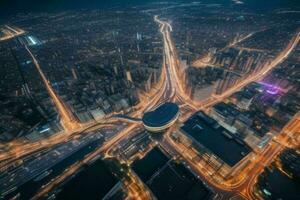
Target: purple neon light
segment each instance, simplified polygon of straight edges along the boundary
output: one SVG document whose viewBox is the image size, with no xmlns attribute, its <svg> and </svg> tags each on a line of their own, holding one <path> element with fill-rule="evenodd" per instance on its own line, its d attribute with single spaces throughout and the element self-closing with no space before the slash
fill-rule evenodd
<svg viewBox="0 0 300 200">
<path fill-rule="evenodd" d="M 267 89 L 266 92 L 273 95 L 277 94 L 279 91 L 278 89 L 272 90 Z"/>
<path fill-rule="evenodd" d="M 278 86 L 263 82 L 260 82 L 258 83 L 267 87 L 266 92 L 270 94 L 274 94 L 273 95 L 278 93 L 278 92 L 282 90 L 283 89 Z"/>
</svg>

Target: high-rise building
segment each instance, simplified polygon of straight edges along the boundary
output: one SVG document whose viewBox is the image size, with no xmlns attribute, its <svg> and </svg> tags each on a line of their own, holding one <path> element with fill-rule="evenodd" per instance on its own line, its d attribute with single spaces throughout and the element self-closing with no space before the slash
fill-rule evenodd
<svg viewBox="0 0 300 200">
<path fill-rule="evenodd" d="M 216 88 L 215 94 L 216 93 L 218 95 L 222 94 L 225 91 L 233 86 L 237 83 L 239 78 L 238 76 L 234 74 L 229 72 L 225 72 L 223 77 L 225 78 L 222 79 L 217 81 Z"/>
<path fill-rule="evenodd" d="M 133 82 L 132 79 L 131 73 L 128 69 L 126 72 L 126 75 L 127 81 L 132 82 Z"/>
<path fill-rule="evenodd" d="M 119 49 L 118 47 L 118 51 L 120 59 L 121 65 L 124 65 L 123 58 L 121 51 L 120 47 Z"/>
<path fill-rule="evenodd" d="M 74 80 L 77 80 L 78 78 L 75 68 L 72 68 L 72 73 Z"/>
</svg>

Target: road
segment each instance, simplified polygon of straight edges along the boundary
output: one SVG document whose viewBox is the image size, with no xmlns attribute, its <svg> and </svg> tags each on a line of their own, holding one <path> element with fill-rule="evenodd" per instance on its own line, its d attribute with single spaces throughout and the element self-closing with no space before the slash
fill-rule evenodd
<svg viewBox="0 0 300 200">
<path fill-rule="evenodd" d="M 189 88 L 187 87 L 185 73 L 183 68 L 180 63 L 175 45 L 174 44 L 171 35 L 172 30 L 173 30 L 172 26 L 168 22 L 160 20 L 156 15 L 154 19 L 160 26 L 160 31 L 163 37 L 164 49 L 163 47 L 164 52 L 163 53 L 165 60 L 165 69 L 161 75 L 166 76 L 168 88 L 165 92 L 165 94 L 168 98 L 169 101 L 173 101 L 180 105 L 185 104 L 192 108 L 194 111 L 199 110 L 199 105 L 190 98 Z"/>
<path fill-rule="evenodd" d="M 51 98 L 53 103 L 54 103 L 57 110 L 60 116 L 61 123 L 65 130 L 66 131 L 74 130 L 80 128 L 81 125 L 79 121 L 67 107 L 60 97 L 58 96 L 54 90 L 46 77 L 43 72 L 37 60 L 34 55 L 26 45 L 25 48 L 31 57 L 36 68 Z"/>
<path fill-rule="evenodd" d="M 225 51 L 225 50 L 230 48 L 233 47 L 241 49 L 244 49 L 241 47 L 237 47 L 235 46 L 242 42 L 253 36 L 255 34 L 259 32 L 265 31 L 265 28 L 264 30 L 256 31 L 257 32 L 252 32 L 244 36 L 237 38 L 236 38 L 231 42 L 227 45 L 218 51 L 219 52 Z M 211 60 L 211 57 L 208 55 L 207 55 L 203 57 L 194 61 L 193 60 L 192 66 L 195 67 L 204 67 L 210 65 L 211 65 L 209 61 Z M 245 50 L 253 51 L 253 50 L 261 52 L 263 50 L 255 49 L 250 49 L 245 48 Z"/>
<path fill-rule="evenodd" d="M 2 30 L 3 35 L 4 36 L 0 37 L 0 41 L 3 41 L 8 40 L 21 35 L 25 33 L 25 31 L 19 28 L 13 28 L 10 26 L 6 25 L 5 27 L 6 28 Z"/>
</svg>

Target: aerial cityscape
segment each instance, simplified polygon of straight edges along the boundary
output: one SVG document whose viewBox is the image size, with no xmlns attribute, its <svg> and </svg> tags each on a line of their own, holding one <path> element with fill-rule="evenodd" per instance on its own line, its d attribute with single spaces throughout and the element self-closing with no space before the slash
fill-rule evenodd
<svg viewBox="0 0 300 200">
<path fill-rule="evenodd" d="M 4 0 L 0 5 L 0 200 L 220 200 L 300 200 L 300 0 L 163 0 L 61 0 Z"/>
</svg>

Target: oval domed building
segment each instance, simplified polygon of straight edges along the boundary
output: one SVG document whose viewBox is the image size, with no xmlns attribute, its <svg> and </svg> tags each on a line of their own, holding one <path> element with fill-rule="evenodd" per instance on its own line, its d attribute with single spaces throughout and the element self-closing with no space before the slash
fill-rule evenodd
<svg viewBox="0 0 300 200">
<path fill-rule="evenodd" d="M 179 115 L 179 108 L 177 104 L 169 102 L 166 102 L 157 107 L 155 110 L 148 112 L 144 113 L 142 120 L 143 123 L 145 127 L 148 131 L 155 132 L 159 132 L 164 130 L 168 128 L 173 124 L 174 124 L 177 119 Z"/>
</svg>

